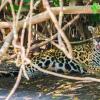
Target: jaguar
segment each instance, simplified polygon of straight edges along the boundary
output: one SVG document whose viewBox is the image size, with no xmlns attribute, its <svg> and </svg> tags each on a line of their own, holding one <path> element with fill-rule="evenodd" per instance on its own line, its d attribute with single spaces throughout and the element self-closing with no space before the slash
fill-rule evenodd
<svg viewBox="0 0 100 100">
<path fill-rule="evenodd" d="M 50 70 L 53 71 L 60 73 L 64 73 L 73 74 L 74 72 L 75 76 L 77 74 L 83 75 L 84 74 L 90 73 L 88 74 L 98 74 L 99 76 L 100 72 L 100 47 L 99 49 L 100 42 L 100 38 L 95 35 L 92 36 L 96 36 L 88 40 L 88 41 L 80 43 L 73 45 L 75 44 L 72 44 L 73 52 L 73 57 L 75 58 L 71 59 L 67 58 L 64 54 L 63 52 L 58 49 L 51 49 L 46 51 L 42 51 L 38 54 L 32 57 L 31 59 L 33 64 L 38 66 L 44 69 Z M 37 71 L 33 66 L 26 66 L 26 70 L 28 74 L 30 77 L 34 76 L 34 72 Z M 99 33 L 94 29 L 92 28 L 94 27 L 89 27 L 89 30 L 92 31 L 92 34 L 97 34 Z M 100 35 L 96 35 L 98 36 Z"/>
<path fill-rule="evenodd" d="M 63 52 L 58 49 L 51 49 L 44 52 L 41 52 L 37 55 L 32 58 L 32 60 L 33 64 L 45 69 L 46 69 L 60 73 L 67 73 L 71 74 L 73 73 L 82 75 L 85 74 L 92 74 L 99 75 L 100 73 L 100 42 L 99 31 L 99 27 L 94 28 L 91 26 L 89 26 L 88 29 L 92 32 L 93 36 L 91 39 L 84 41 L 86 42 L 75 43 L 77 44 L 72 44 L 73 50 L 73 57 L 75 58 L 71 59 L 67 58 L 64 54 Z M 26 67 L 26 69 L 29 75 L 33 75 L 33 71 L 34 67 L 30 66 Z"/>
</svg>

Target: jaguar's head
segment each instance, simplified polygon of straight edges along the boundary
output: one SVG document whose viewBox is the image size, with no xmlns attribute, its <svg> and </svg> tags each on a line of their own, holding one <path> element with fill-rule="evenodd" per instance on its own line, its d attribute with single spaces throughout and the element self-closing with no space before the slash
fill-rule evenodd
<svg viewBox="0 0 100 100">
<path fill-rule="evenodd" d="M 88 29 L 91 33 L 93 37 L 93 47 L 96 51 L 100 52 L 100 26 L 92 27 L 94 26 L 88 26 Z"/>
<path fill-rule="evenodd" d="M 88 26 L 88 29 L 91 33 L 93 38 L 98 37 L 100 37 L 100 25 L 98 25 L 94 27 L 92 26 Z"/>
</svg>

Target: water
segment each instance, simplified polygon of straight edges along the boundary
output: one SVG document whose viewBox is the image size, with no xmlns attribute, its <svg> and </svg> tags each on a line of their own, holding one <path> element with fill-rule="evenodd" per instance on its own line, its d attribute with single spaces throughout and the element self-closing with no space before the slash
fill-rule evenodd
<svg viewBox="0 0 100 100">
<path fill-rule="evenodd" d="M 74 81 L 66 80 L 61 78 L 57 78 L 53 76 L 54 77 L 50 76 L 43 76 L 45 77 L 40 77 L 36 79 L 32 79 L 29 81 L 28 81 L 25 79 L 22 80 L 17 90 L 10 100 L 100 100 L 100 83 L 93 82 L 91 83 L 83 83 Z M 4 100 L 5 98 L 6 97 L 13 86 L 13 85 L 15 82 L 15 78 L 11 77 L 8 78 L 0 77 L 0 100 Z"/>
</svg>

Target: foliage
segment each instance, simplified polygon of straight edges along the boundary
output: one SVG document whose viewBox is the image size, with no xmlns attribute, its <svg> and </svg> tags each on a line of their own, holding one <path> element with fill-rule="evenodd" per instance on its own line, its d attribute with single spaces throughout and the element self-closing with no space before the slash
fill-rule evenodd
<svg viewBox="0 0 100 100">
<path fill-rule="evenodd" d="M 59 0 L 54 0 L 52 1 L 54 6 L 57 7 L 59 6 Z M 77 0 L 64 0 L 64 2 L 70 2 L 75 1 Z"/>
<path fill-rule="evenodd" d="M 94 13 L 95 13 L 99 12 L 97 11 L 100 10 L 100 6 L 99 3 L 93 3 L 92 7 L 91 8 Z"/>
<path fill-rule="evenodd" d="M 92 23 L 99 23 L 100 21 L 100 14 L 96 14 L 98 11 L 99 9 L 100 11 L 100 7 L 99 3 L 93 3 L 93 5 L 91 7 L 92 10 L 95 14 L 92 14 L 90 17 L 91 24 Z"/>
<path fill-rule="evenodd" d="M 31 0 L 23 0 L 23 2 L 29 3 Z"/>
</svg>

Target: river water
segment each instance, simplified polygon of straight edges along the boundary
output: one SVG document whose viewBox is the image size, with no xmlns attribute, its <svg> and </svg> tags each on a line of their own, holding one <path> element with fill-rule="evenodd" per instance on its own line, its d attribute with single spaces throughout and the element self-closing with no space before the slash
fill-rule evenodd
<svg viewBox="0 0 100 100">
<path fill-rule="evenodd" d="M 12 96 L 10 100 L 100 100 L 100 83 L 93 82 L 89 83 L 84 83 L 77 81 L 73 81 L 61 78 L 59 78 L 52 76 L 42 76 L 44 77 L 39 77 L 35 79 L 30 79 L 28 82 L 26 79 L 22 79 L 20 84 L 17 90 L 13 96 Z M 8 94 L 13 86 L 15 82 L 16 78 L 10 77 L 0 77 L 0 100 L 4 100 L 5 98 Z"/>
</svg>

